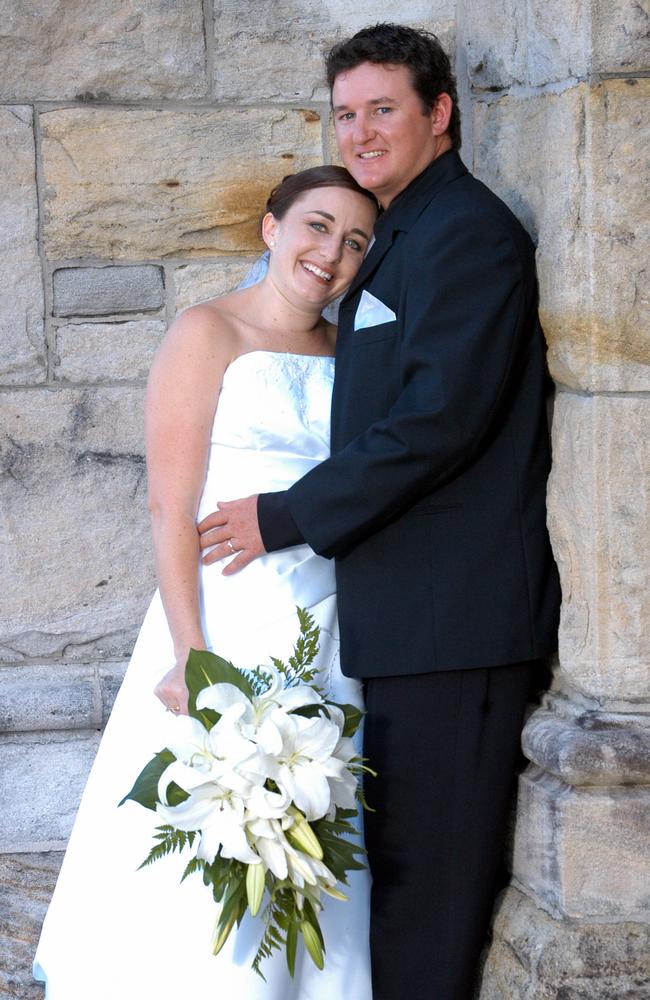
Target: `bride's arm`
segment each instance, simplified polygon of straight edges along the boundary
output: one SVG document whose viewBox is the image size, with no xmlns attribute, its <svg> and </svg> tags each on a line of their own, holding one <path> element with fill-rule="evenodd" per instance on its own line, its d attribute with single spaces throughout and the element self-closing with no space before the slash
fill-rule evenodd
<svg viewBox="0 0 650 1000">
<path fill-rule="evenodd" d="M 158 583 L 173 641 L 176 664 L 157 685 L 155 693 L 168 708 L 187 712 L 187 692 L 184 681 L 184 670 L 189 648 L 205 648 L 199 605 L 199 562 L 200 554 L 196 517 L 206 472 L 211 427 L 222 377 L 232 351 L 228 331 L 222 329 L 212 306 L 197 306 L 182 314 L 172 325 L 154 360 L 148 383 L 145 416 L 149 506 Z"/>
</svg>

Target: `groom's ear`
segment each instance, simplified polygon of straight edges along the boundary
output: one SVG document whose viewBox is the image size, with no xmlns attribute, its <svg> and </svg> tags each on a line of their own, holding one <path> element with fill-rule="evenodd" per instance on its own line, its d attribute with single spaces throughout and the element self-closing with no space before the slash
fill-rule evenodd
<svg viewBox="0 0 650 1000">
<path fill-rule="evenodd" d="M 269 249 L 273 249 L 274 244 L 279 230 L 279 222 L 271 212 L 265 214 L 262 220 L 261 229 L 263 239 Z"/>
<path fill-rule="evenodd" d="M 450 121 L 453 109 L 453 102 L 449 94 L 443 92 L 439 94 L 430 112 L 433 136 L 441 136 L 448 131 Z"/>
</svg>

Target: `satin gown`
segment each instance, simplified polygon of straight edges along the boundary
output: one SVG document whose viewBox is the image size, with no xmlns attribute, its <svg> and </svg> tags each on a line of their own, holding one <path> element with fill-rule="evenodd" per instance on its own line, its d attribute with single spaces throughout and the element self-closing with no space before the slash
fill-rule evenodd
<svg viewBox="0 0 650 1000">
<path fill-rule="evenodd" d="M 368 936 L 369 872 L 351 873 L 348 902 L 326 898 L 321 920 L 326 946 L 325 971 L 318 971 L 300 944 L 294 980 L 289 977 L 283 950 L 261 964 L 266 984 L 249 968 L 262 930 L 259 920 L 247 916 L 216 958 L 209 948 L 217 908 L 198 874 L 178 884 L 188 857 L 175 854 L 137 872 L 151 845 L 157 815 L 132 802 L 116 808 L 146 761 L 166 744 L 166 733 L 175 720 L 152 693 L 157 680 L 174 664 L 172 642 L 159 594 L 154 595 L 86 787 L 35 958 L 34 973 L 46 986 L 46 1000 L 192 1000 L 236 997 L 240 1000 L 371 1000 Z M 334 365 L 332 358 L 256 351 L 238 357 L 226 370 L 212 429 L 208 469 L 198 519 L 214 510 L 216 501 L 286 488 L 329 454 L 329 418 Z M 333 565 L 305 545 L 264 556 L 230 579 L 222 576 L 223 563 L 200 568 L 204 630 L 209 647 L 244 668 L 289 655 L 298 632 L 296 605 L 310 608 L 322 630 L 319 660 L 320 682 L 337 702 L 362 703 L 359 683 L 340 674 Z"/>
</svg>

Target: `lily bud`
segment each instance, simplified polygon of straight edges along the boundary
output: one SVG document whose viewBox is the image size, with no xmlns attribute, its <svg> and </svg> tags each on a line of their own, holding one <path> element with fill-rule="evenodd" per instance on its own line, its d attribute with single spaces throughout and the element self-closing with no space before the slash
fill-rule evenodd
<svg viewBox="0 0 650 1000">
<path fill-rule="evenodd" d="M 260 863 L 256 864 L 249 864 L 246 877 L 246 889 L 249 908 L 252 916 L 256 916 L 259 910 L 263 897 L 265 885 L 265 875 L 263 865 Z"/>
<path fill-rule="evenodd" d="M 234 912 L 224 927 L 219 932 L 219 921 L 216 922 L 212 945 L 212 951 L 213 955 L 218 954 L 225 944 L 234 925 L 236 920 L 236 912 Z"/>
<path fill-rule="evenodd" d="M 300 924 L 300 929 L 306 948 L 315 964 L 320 971 L 324 968 L 324 958 L 321 943 L 317 932 L 313 926 L 307 920 Z"/>
<path fill-rule="evenodd" d="M 296 846 L 310 856 L 319 860 L 323 860 L 323 850 L 319 841 L 308 822 L 300 811 L 296 810 L 295 813 L 294 823 L 287 832 L 289 839 L 293 841 Z"/>
<path fill-rule="evenodd" d="M 326 893 L 330 896 L 336 899 L 343 901 L 347 901 L 349 897 L 339 890 L 329 885 L 319 882 L 319 887 Z"/>
</svg>

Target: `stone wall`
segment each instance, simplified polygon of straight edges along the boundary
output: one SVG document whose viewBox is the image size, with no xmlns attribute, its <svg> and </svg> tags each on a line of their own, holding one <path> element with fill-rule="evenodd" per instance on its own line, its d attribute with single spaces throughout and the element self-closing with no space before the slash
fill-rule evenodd
<svg viewBox="0 0 650 1000">
<path fill-rule="evenodd" d="M 0 961 L 0 996 L 32 997 L 24 939 L 35 932 L 55 868 L 44 851 L 63 848 L 97 743 L 153 586 L 141 431 L 144 377 L 155 347 L 176 311 L 237 284 L 258 249 L 254 225 L 267 190 L 282 174 L 335 156 L 320 57 L 333 40 L 382 18 L 429 26 L 455 55 L 463 112 L 464 160 L 509 203 L 537 240 L 543 317 L 555 385 L 554 467 L 549 492 L 550 526 L 563 584 L 560 657 L 551 691 L 526 725 L 524 747 L 531 764 L 521 777 L 512 856 L 513 880 L 497 908 L 494 941 L 487 955 L 480 1000 L 637 1000 L 650 994 L 648 961 L 650 752 L 647 543 L 648 340 L 647 219 L 642 207 L 647 158 L 648 14 L 633 0 L 459 0 L 359 1 L 352 11 L 338 0 L 309 6 L 302 0 L 183 0 L 114 0 L 108 17 L 80 0 L 38 0 L 22 5 L 0 0 L 0 162 L 4 184 L 0 221 L 0 506 L 3 595 L 0 620 L 0 842 L 9 900 L 24 873 L 36 915 L 23 924 L 10 903 L 0 908 L 22 950 L 8 973 Z"/>
<path fill-rule="evenodd" d="M 531 763 L 521 777 L 512 859 L 513 883 L 500 902 L 481 992 L 481 1000 L 573 998 L 613 999 L 650 997 L 650 715 L 650 583 L 648 571 L 648 488 L 650 424 L 650 346 L 648 306 L 648 213 L 645 205 L 650 139 L 649 16 L 638 3 L 583 0 L 547 4 L 463 1 L 458 10 L 459 35 L 471 86 L 474 170 L 511 206 L 537 240 L 542 316 L 556 391 L 553 427 L 553 470 L 549 486 L 549 523 L 563 588 L 559 662 L 551 691 L 527 723 L 522 746 Z"/>
</svg>

